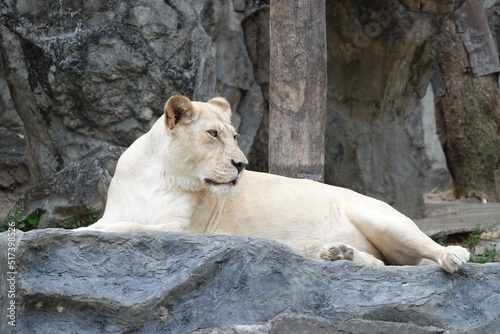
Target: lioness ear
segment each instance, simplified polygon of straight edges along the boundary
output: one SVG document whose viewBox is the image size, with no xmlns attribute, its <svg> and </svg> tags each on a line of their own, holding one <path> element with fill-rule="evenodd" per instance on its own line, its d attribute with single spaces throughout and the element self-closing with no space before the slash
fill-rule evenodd
<svg viewBox="0 0 500 334">
<path fill-rule="evenodd" d="M 231 107 L 229 103 L 225 98 L 221 97 L 216 97 L 206 102 L 213 105 L 214 105 L 218 107 L 225 113 L 230 117 L 231 115 Z"/>
<path fill-rule="evenodd" d="M 173 129 L 181 120 L 187 120 L 192 119 L 195 115 L 195 111 L 193 106 L 190 100 L 186 97 L 182 95 L 178 94 L 171 97 L 166 103 L 164 109 L 165 116 L 167 125 L 169 129 Z"/>
</svg>

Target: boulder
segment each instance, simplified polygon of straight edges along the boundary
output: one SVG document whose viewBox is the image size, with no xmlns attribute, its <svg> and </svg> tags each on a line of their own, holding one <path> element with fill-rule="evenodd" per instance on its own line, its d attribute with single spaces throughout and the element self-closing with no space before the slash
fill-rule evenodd
<svg viewBox="0 0 500 334">
<path fill-rule="evenodd" d="M 67 167 L 29 189 L 16 201 L 15 205 L 2 225 L 7 227 L 8 219 L 20 221 L 22 216 L 31 217 L 36 216 L 40 219 L 36 228 L 59 227 L 72 228 L 93 223 L 102 215 L 106 201 L 108 188 L 115 170 L 117 161 L 126 148 L 104 144 L 99 148 L 95 149 L 79 160 L 68 165 Z"/>
<path fill-rule="evenodd" d="M 415 328 L 432 326 L 440 330 L 432 332 L 494 333 L 500 328 L 499 264 L 468 264 L 454 274 L 447 274 L 436 265 L 415 267 L 369 267 L 344 261 L 328 262 L 304 258 L 286 246 L 272 241 L 231 236 L 172 233 L 152 231 L 117 233 L 102 233 L 94 231 L 77 232 L 58 229 L 47 229 L 27 232 L 11 231 L 0 234 L 0 262 L 7 263 L 8 256 L 17 266 L 1 271 L 0 283 L 2 294 L 0 316 L 5 320 L 10 312 L 6 306 L 15 303 L 16 308 L 12 316 L 16 322 L 15 331 L 21 333 L 184 333 L 198 330 L 222 328 L 249 325 L 265 330 L 266 323 L 281 315 L 293 316 L 288 321 L 275 320 L 271 328 L 278 323 L 281 328 L 309 328 L 338 324 L 337 328 L 348 328 L 350 321 L 371 321 L 387 323 L 385 328 L 404 328 L 403 323 Z M 11 333 L 13 329 L 6 321 L 1 321 L 0 333 Z"/>
</svg>

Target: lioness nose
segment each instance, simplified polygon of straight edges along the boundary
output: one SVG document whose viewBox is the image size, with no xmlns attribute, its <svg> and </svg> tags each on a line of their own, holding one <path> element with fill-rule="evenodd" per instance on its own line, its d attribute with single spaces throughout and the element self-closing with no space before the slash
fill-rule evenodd
<svg viewBox="0 0 500 334">
<path fill-rule="evenodd" d="M 248 162 L 244 161 L 238 161 L 238 162 L 232 159 L 231 158 L 231 163 L 238 171 L 238 173 L 242 173 L 241 172 L 246 166 L 248 166 Z"/>
</svg>

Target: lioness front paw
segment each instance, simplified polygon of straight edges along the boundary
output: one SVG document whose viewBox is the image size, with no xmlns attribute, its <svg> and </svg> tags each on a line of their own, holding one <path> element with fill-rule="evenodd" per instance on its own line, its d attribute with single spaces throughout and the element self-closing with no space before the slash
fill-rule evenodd
<svg viewBox="0 0 500 334">
<path fill-rule="evenodd" d="M 459 246 L 447 246 L 442 252 L 439 257 L 438 263 L 441 268 L 450 273 L 452 273 L 460 268 L 464 264 L 468 261 L 470 257 L 470 253 L 464 248 Z"/>
<path fill-rule="evenodd" d="M 331 261 L 343 260 L 347 260 L 352 261 L 354 254 L 354 250 L 346 245 L 342 244 L 331 244 L 326 247 L 324 247 L 320 253 L 320 258 Z"/>
</svg>

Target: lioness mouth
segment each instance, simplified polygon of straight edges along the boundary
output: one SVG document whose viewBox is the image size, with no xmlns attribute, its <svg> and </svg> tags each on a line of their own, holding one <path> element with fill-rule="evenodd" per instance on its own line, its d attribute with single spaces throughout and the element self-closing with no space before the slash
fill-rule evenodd
<svg viewBox="0 0 500 334">
<path fill-rule="evenodd" d="M 235 179 L 229 182 L 221 183 L 217 182 L 207 178 L 205 178 L 205 182 L 209 184 L 217 186 L 222 185 L 235 185 L 237 180 L 238 179 Z"/>
</svg>

